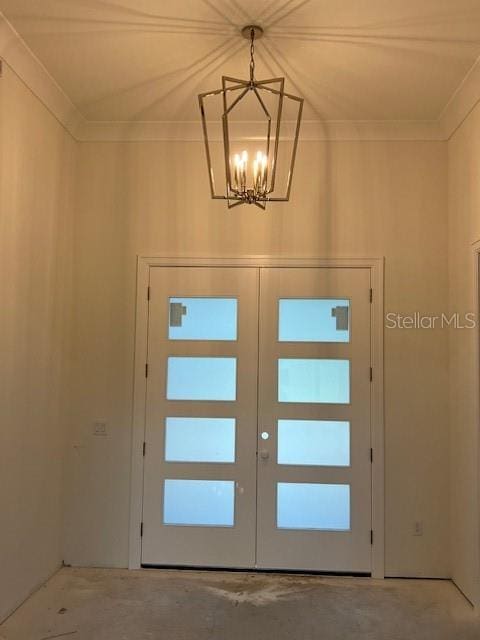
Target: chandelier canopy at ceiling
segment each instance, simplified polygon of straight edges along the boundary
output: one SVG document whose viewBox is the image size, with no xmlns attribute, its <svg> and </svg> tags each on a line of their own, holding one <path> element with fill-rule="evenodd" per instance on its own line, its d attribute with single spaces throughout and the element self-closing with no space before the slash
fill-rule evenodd
<svg viewBox="0 0 480 640">
<path fill-rule="evenodd" d="M 250 71 L 248 81 L 227 76 L 222 76 L 222 88 L 198 95 L 202 122 L 212 199 L 226 199 L 229 208 L 244 204 L 253 204 L 265 210 L 267 202 L 289 201 L 303 107 L 303 98 L 284 92 L 285 79 L 281 77 L 262 80 L 255 79 L 255 40 L 263 37 L 263 28 L 253 25 L 242 28 L 242 35 L 250 40 Z M 209 102 L 220 99 L 219 118 L 221 122 L 223 149 L 219 150 L 212 138 L 210 130 L 213 124 L 208 115 Z M 225 175 L 226 186 L 224 194 L 217 194 L 215 184 L 215 175 L 221 171 Z M 287 108 L 290 118 L 285 119 Z"/>
</svg>

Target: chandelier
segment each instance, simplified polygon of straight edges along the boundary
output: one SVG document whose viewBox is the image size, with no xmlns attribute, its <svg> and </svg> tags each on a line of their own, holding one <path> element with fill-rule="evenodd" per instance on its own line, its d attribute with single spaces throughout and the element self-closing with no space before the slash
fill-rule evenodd
<svg viewBox="0 0 480 640">
<path fill-rule="evenodd" d="M 248 80 L 222 76 L 222 88 L 198 95 L 199 99 L 211 194 L 211 198 L 226 200 L 229 209 L 242 204 L 253 204 L 265 210 L 267 202 L 289 201 L 304 99 L 284 92 L 285 78 L 255 79 L 255 40 L 263 37 L 263 28 L 253 25 L 242 28 L 242 36 L 250 40 L 250 71 Z M 220 100 L 217 119 L 221 122 L 221 149 L 211 132 L 214 122 L 206 115 L 213 99 Z M 224 173 L 226 186 L 224 194 L 216 194 L 215 173 Z"/>
</svg>

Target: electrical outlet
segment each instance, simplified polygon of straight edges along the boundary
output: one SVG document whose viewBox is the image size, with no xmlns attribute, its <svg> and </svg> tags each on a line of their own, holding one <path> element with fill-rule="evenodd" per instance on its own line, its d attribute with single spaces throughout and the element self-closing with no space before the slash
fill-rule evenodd
<svg viewBox="0 0 480 640">
<path fill-rule="evenodd" d="M 93 425 L 93 435 L 98 436 L 107 436 L 107 423 L 105 422 L 94 422 Z"/>
<path fill-rule="evenodd" d="M 422 536 L 423 534 L 423 522 L 421 521 L 415 521 L 413 525 L 413 535 L 416 536 Z"/>
</svg>

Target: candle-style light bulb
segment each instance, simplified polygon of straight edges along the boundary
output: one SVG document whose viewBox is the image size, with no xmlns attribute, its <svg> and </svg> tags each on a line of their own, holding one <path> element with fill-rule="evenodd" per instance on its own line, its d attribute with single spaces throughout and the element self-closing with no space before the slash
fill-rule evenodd
<svg viewBox="0 0 480 640">
<path fill-rule="evenodd" d="M 241 169 L 240 173 L 241 179 L 241 191 L 245 191 L 246 187 L 247 175 L 247 170 L 248 154 L 246 150 L 245 149 L 242 153 L 241 160 Z"/>
<path fill-rule="evenodd" d="M 262 177 L 261 182 L 261 188 L 263 193 L 265 193 L 267 189 L 267 169 L 268 159 L 266 155 L 264 153 L 262 160 L 262 168 L 261 173 Z"/>
<path fill-rule="evenodd" d="M 263 159 L 264 155 L 261 151 L 257 151 L 256 156 L 254 163 L 254 190 L 258 196 L 262 192 L 263 175 Z"/>
<path fill-rule="evenodd" d="M 234 157 L 233 161 L 234 177 L 234 188 L 237 192 L 239 189 L 239 180 L 240 162 L 241 162 L 239 154 L 235 154 Z"/>
<path fill-rule="evenodd" d="M 253 187 L 255 192 L 259 191 L 258 190 L 258 177 L 259 179 L 258 172 L 259 166 L 258 159 L 255 159 L 253 163 Z"/>
</svg>

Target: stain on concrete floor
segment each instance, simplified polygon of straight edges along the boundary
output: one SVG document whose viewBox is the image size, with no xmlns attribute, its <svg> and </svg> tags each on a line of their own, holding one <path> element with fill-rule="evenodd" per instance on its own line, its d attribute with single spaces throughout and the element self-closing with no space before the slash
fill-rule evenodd
<svg viewBox="0 0 480 640">
<path fill-rule="evenodd" d="M 273 575 L 266 578 L 259 579 L 255 576 L 247 575 L 243 579 L 232 582 L 233 581 L 224 580 L 217 585 L 210 584 L 206 581 L 202 588 L 206 589 L 209 593 L 220 598 L 223 598 L 236 605 L 243 603 L 247 603 L 257 607 L 269 605 L 280 601 L 289 600 L 300 598 L 307 590 L 315 588 L 313 583 L 302 582 L 298 579 L 293 579 L 285 577 L 275 579 Z"/>
<path fill-rule="evenodd" d="M 0 627 L 0 640 L 51 640 L 58 638 L 79 640 L 352 640 L 480 640 L 480 620 L 453 584 L 447 581 L 429 580 L 390 580 L 380 581 L 364 578 L 345 578 L 298 575 L 156 570 L 128 571 L 121 570 L 64 568 L 36 593 Z"/>
</svg>

